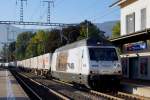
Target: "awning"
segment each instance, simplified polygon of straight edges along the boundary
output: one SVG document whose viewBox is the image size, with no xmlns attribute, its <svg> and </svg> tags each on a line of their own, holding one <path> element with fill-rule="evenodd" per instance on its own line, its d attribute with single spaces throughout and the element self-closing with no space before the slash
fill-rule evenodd
<svg viewBox="0 0 150 100">
<path fill-rule="evenodd" d="M 136 42 L 140 41 L 144 41 L 150 39 L 150 29 L 145 29 L 147 30 L 137 32 L 130 34 L 122 36 L 112 39 L 109 40 L 114 44 L 114 45 L 119 46 L 124 44 Z"/>
</svg>

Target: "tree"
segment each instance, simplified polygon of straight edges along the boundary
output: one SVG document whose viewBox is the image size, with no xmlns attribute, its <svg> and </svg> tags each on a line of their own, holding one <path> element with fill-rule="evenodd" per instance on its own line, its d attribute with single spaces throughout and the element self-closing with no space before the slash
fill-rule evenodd
<svg viewBox="0 0 150 100">
<path fill-rule="evenodd" d="M 85 21 L 80 23 L 79 25 L 80 29 L 80 35 L 78 39 L 81 40 L 79 39 L 83 39 L 89 37 L 95 37 L 99 36 L 104 38 L 105 37 L 103 32 L 98 29 L 96 25 L 93 24 L 89 21 L 85 20 Z"/>
<path fill-rule="evenodd" d="M 5 42 L 3 46 L 2 45 L 1 56 L 4 60 L 5 62 L 7 58 L 8 60 L 8 46 Z"/>
<path fill-rule="evenodd" d="M 8 47 L 8 52 L 10 56 L 9 55 L 9 60 L 13 61 L 15 58 L 16 45 L 16 42 L 11 42 Z"/>
<path fill-rule="evenodd" d="M 12 61 L 15 60 L 15 56 L 16 46 L 15 48 L 16 42 L 10 42 L 12 43 L 7 44 L 9 43 L 4 43 L 3 47 L 2 48 L 1 55 L 4 59 L 8 59 L 8 61 Z"/>
<path fill-rule="evenodd" d="M 115 26 L 113 27 L 112 34 L 112 38 L 115 38 L 120 36 L 120 22 L 117 22 Z"/>
<path fill-rule="evenodd" d="M 62 33 L 65 37 L 66 35 L 67 40 L 64 40 L 66 44 L 67 43 L 71 43 L 77 41 L 77 40 L 80 35 L 80 33 L 79 26 L 70 26 L 66 28 L 64 28 L 62 29 Z"/>
<path fill-rule="evenodd" d="M 34 38 L 37 40 L 37 45 L 38 43 L 37 47 L 37 51 L 38 55 L 40 55 L 44 53 L 45 53 L 45 49 L 47 49 L 45 47 L 47 39 L 47 35 L 45 31 L 41 30 L 39 30 L 35 36 Z"/>
<path fill-rule="evenodd" d="M 46 39 L 48 39 L 46 43 L 46 52 L 53 52 L 56 51 L 54 50 L 63 45 L 63 42 L 61 41 L 60 30 L 56 29 L 55 29 L 51 30 L 51 31 L 46 34 L 48 34 L 48 38 Z"/>
<path fill-rule="evenodd" d="M 87 38 L 87 26 L 88 28 L 88 37 L 98 37 L 105 38 L 104 33 L 105 32 L 100 31 L 95 25 L 90 22 L 86 20 L 85 21 L 76 26 L 70 26 L 61 30 L 56 28 L 50 31 L 44 32 L 46 31 L 40 30 L 34 34 L 30 32 L 25 32 L 18 35 L 16 43 L 16 53 L 17 59 L 22 60 L 20 59 L 28 58 L 40 55 L 46 53 L 50 52 L 54 52 L 55 50 L 61 46 L 68 44 L 66 43 L 71 43 L 81 39 Z"/>
<path fill-rule="evenodd" d="M 31 39 L 27 47 L 26 52 L 26 56 L 27 58 L 40 55 L 46 53 L 45 51 L 46 49 L 45 45 L 46 46 L 47 39 L 47 35 L 45 31 L 41 30 L 40 30 L 36 33 L 35 34 Z"/>
<path fill-rule="evenodd" d="M 37 49 L 37 44 L 35 43 L 37 43 L 34 37 L 33 36 L 29 43 L 26 50 L 26 58 L 28 58 L 38 56 Z"/>
<path fill-rule="evenodd" d="M 33 35 L 33 33 L 29 32 L 24 32 L 20 34 L 19 34 L 16 41 L 16 56 L 18 60 L 20 60 L 25 59 L 26 51 L 27 45 L 28 47 L 29 42 Z"/>
</svg>

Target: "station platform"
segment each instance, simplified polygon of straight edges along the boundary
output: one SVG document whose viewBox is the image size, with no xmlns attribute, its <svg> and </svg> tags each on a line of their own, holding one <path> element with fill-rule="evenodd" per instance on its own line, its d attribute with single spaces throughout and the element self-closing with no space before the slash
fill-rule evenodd
<svg viewBox="0 0 150 100">
<path fill-rule="evenodd" d="M 149 98 L 150 98 L 150 81 L 136 80 L 123 79 L 121 82 L 121 86 L 122 90 L 128 92 L 132 93 L 136 95 L 143 96 Z"/>
<path fill-rule="evenodd" d="M 0 100 L 30 100 L 27 95 L 19 84 L 12 75 L 7 69 L 0 68 Z"/>
</svg>

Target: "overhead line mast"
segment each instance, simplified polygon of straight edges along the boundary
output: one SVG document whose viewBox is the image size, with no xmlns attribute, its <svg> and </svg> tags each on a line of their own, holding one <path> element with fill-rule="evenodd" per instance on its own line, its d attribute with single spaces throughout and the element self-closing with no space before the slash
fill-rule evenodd
<svg viewBox="0 0 150 100">
<path fill-rule="evenodd" d="M 27 0 L 19 0 L 20 2 L 21 3 L 20 8 L 20 22 L 23 22 L 24 20 L 24 3 L 25 1 L 27 6 Z M 16 0 L 16 5 L 17 3 L 18 0 Z"/>
<path fill-rule="evenodd" d="M 54 1 L 43 1 L 43 2 L 48 4 L 48 8 L 47 17 L 47 23 L 50 23 L 51 21 L 51 4 L 54 8 Z"/>
</svg>

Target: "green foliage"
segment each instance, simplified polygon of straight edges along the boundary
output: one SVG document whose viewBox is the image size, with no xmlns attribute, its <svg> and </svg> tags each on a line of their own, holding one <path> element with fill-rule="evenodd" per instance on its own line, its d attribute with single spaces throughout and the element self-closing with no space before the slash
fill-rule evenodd
<svg viewBox="0 0 150 100">
<path fill-rule="evenodd" d="M 33 57 L 38 55 L 37 50 L 37 46 L 36 41 L 34 37 L 32 37 L 32 39 L 30 41 L 28 47 L 27 45 L 26 54 L 26 58 L 28 58 Z"/>
<path fill-rule="evenodd" d="M 116 23 L 117 24 L 113 27 L 112 34 L 112 38 L 115 38 L 120 36 L 120 22 Z"/>
<path fill-rule="evenodd" d="M 65 43 L 69 42 L 68 43 L 72 43 L 72 42 L 77 41 L 78 37 L 80 36 L 80 30 L 79 30 L 79 26 L 70 26 L 66 28 L 63 28 L 62 32 L 64 36 L 66 36 L 67 40 L 65 40 Z M 69 40 L 67 41 L 67 40 Z"/>
<path fill-rule="evenodd" d="M 98 37 L 99 36 L 104 38 L 105 37 L 103 32 L 98 29 L 97 26 L 96 26 L 89 21 L 85 20 L 85 21 L 79 24 L 80 30 L 80 35 L 78 39 L 78 40 L 83 39 L 89 37 Z"/>
<path fill-rule="evenodd" d="M 48 40 L 46 44 L 46 52 L 54 52 L 56 48 L 57 48 L 63 45 L 62 41 L 61 43 L 60 30 L 56 29 L 54 29 L 49 32 L 48 33 Z"/>
<path fill-rule="evenodd" d="M 15 52 L 16 47 L 14 46 L 16 46 L 16 42 L 12 42 L 8 45 L 10 46 L 8 47 L 10 52 Z"/>
<path fill-rule="evenodd" d="M 6 58 L 8 58 L 8 48 L 7 44 L 4 44 L 2 48 L 1 55 L 3 58 L 4 60 L 5 58 L 4 62 L 5 60 L 6 62 Z"/>
<path fill-rule="evenodd" d="M 41 31 L 38 31 L 34 38 L 38 41 L 36 41 L 37 47 L 37 51 L 38 55 L 40 55 L 44 53 L 45 53 L 45 48 L 46 50 L 45 46 L 47 39 L 47 33 L 46 35 L 45 31 L 39 30 Z"/>
<path fill-rule="evenodd" d="M 11 42 L 8 47 L 8 52 L 10 56 L 9 55 L 9 60 L 12 61 L 15 59 L 16 59 L 15 56 L 16 44 L 16 42 Z"/>
<path fill-rule="evenodd" d="M 47 35 L 45 31 L 41 30 L 39 30 L 31 39 L 28 46 L 27 47 L 26 52 L 26 56 L 27 58 L 40 55 L 45 53 L 45 49 L 46 49 L 45 45 L 47 40 Z"/>
<path fill-rule="evenodd" d="M 31 32 L 24 32 L 20 34 L 19 34 L 17 38 L 16 45 L 16 49 L 17 47 L 16 51 L 16 55 L 17 59 L 21 59 L 20 60 L 25 58 L 26 53 L 26 49 L 29 43 L 29 42 L 33 35 Z"/>
<path fill-rule="evenodd" d="M 88 27 L 88 37 L 98 37 L 105 38 L 104 33 L 105 32 L 100 31 L 95 25 L 90 22 L 86 20 L 86 21 L 83 22 L 76 26 L 71 26 L 64 28 L 61 30 L 56 28 L 46 32 L 42 30 L 40 30 L 34 34 L 30 32 L 25 32 L 18 35 L 16 43 L 16 56 L 18 60 L 20 60 L 33 57 L 38 56 L 45 53 L 53 52 L 58 48 L 62 46 L 68 44 L 66 43 L 71 43 L 81 39 L 87 38 L 87 25 Z"/>
</svg>

